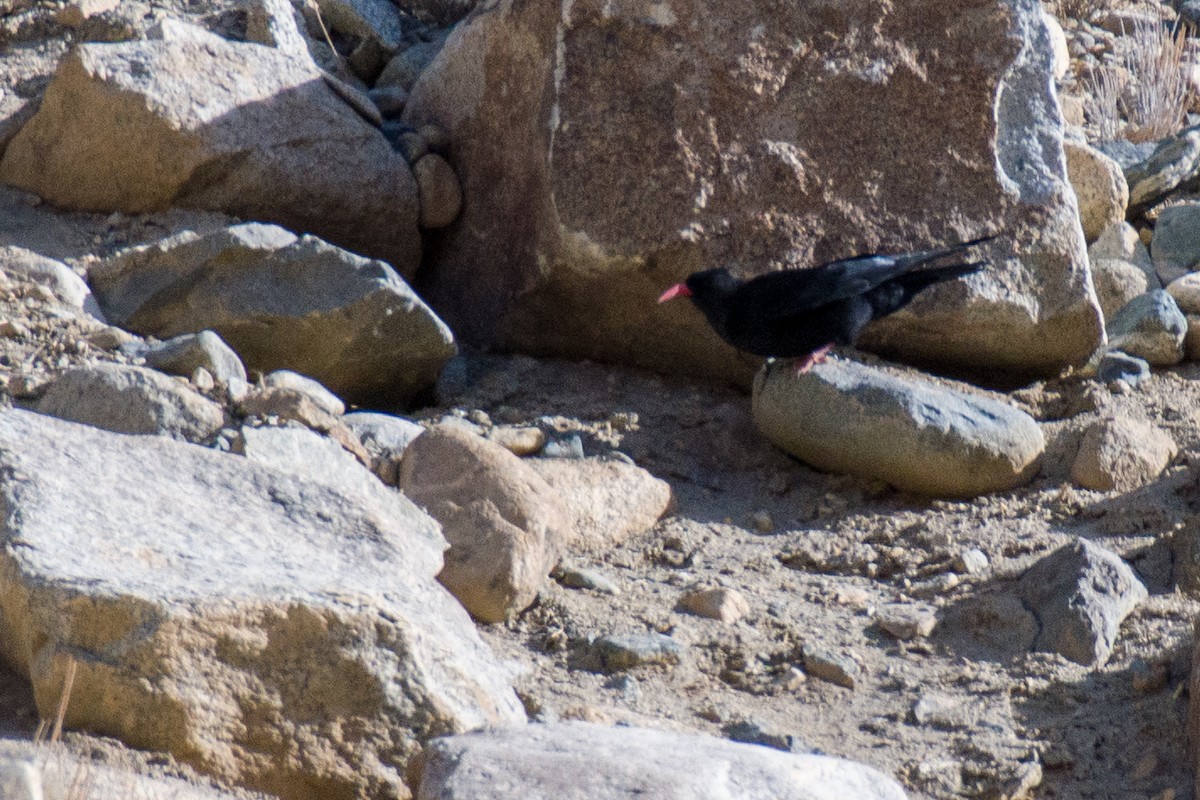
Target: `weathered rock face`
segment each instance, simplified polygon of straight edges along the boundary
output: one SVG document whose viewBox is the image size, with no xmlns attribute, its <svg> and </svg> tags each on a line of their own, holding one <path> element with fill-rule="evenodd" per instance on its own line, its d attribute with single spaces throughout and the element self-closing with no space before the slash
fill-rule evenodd
<svg viewBox="0 0 1200 800">
<path fill-rule="evenodd" d="M 871 347 L 911 358 L 1044 371 L 1088 357 L 1104 335 L 1088 272 L 1074 195 L 1067 181 L 1059 116 L 1051 88 L 1049 39 L 1039 6 L 1029 0 L 962 7 L 922 0 L 892 4 L 869 0 L 815 10 L 802 4 L 702 4 L 684 0 L 616 6 L 596 0 L 554 4 L 501 1 L 461 24 L 414 88 L 404 116 L 412 126 L 435 122 L 451 133 L 450 159 L 464 184 L 464 215 L 435 243 L 427 295 L 461 337 L 525 350 L 609 359 L 698 374 L 748 377 L 751 365 L 718 341 L 693 308 L 655 306 L 661 289 L 700 268 L 726 264 L 742 276 L 808 265 L 868 250 L 908 249 L 996 232 L 1003 236 L 987 253 L 995 265 L 967 285 L 933 290 L 908 312 L 870 328 Z"/>
<path fill-rule="evenodd" d="M 317 379 L 332 391 L 357 397 L 382 396 L 398 404 L 435 381 L 444 363 L 458 352 L 451 332 L 387 264 L 358 256 L 310 236 L 299 237 L 277 226 L 247 223 L 199 236 L 188 232 L 120 253 L 93 268 L 88 278 L 111 322 L 143 334 L 164 337 L 211 328 L 240 354 L 248 368 L 265 372 L 286 368 Z"/>
<path fill-rule="evenodd" d="M 165 751 L 207 773 L 293 800 L 407 797 L 402 778 L 406 760 L 429 737 L 524 719 L 503 671 L 459 605 L 435 580 L 444 544 L 435 523 L 401 496 L 368 479 L 357 492 L 254 464 L 246 459 L 160 438 L 117 435 L 22 411 L 0 411 L 0 501 L 6 510 L 0 532 L 0 659 L 30 678 L 41 714 L 52 717 L 69 658 L 78 664 L 65 725 L 114 736 L 138 748 Z"/>
<path fill-rule="evenodd" d="M 674 800 L 681 797 L 696 800 L 770 797 L 779 800 L 833 800 L 840 797 L 861 800 L 902 800 L 906 795 L 899 785 L 878 770 L 846 760 L 817 755 L 782 753 L 769 748 L 735 743 L 714 738 L 629 727 L 608 727 L 577 722 L 510 728 L 435 740 L 425 752 L 417 800 L 465 800 L 486 797 L 496 800 L 551 796 L 563 800 L 640 796 Z"/>
<path fill-rule="evenodd" d="M 298 231 L 312 233 L 359 253 L 388 260 L 400 273 L 412 275 L 420 258 L 417 189 L 410 170 L 381 134 L 329 89 L 310 59 L 253 44 L 226 42 L 207 34 L 192 41 L 148 41 L 81 45 L 64 58 L 37 112 L 10 143 L 0 164 L 0 181 L 34 191 L 57 205 L 83 210 L 141 212 L 160 210 L 171 206 L 224 211 L 243 218 L 275 222 Z"/>
</svg>

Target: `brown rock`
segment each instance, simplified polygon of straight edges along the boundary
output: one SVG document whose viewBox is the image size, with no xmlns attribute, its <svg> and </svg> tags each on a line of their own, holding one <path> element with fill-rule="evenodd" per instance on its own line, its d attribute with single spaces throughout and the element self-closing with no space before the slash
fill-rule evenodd
<svg viewBox="0 0 1200 800">
<path fill-rule="evenodd" d="M 1126 208 L 1129 198 L 1129 190 L 1121 167 L 1112 159 L 1086 144 L 1067 140 L 1064 145 L 1068 175 L 1078 201 L 1080 220 L 1088 243 L 1095 241 L 1109 226 L 1124 221 Z"/>
<path fill-rule="evenodd" d="M 690 592 L 682 597 L 677 605 L 679 609 L 699 616 L 717 620 L 727 624 L 735 622 L 749 612 L 750 605 L 743 595 L 735 590 L 726 588 L 715 588 L 713 589 Z"/>
<path fill-rule="evenodd" d="M 1145 485 L 1157 478 L 1178 452 L 1176 444 L 1166 432 L 1144 421 L 1119 417 L 1094 423 L 1085 434 L 1072 467 L 1072 479 L 1082 487 L 1100 491 L 1130 491 Z"/>
<path fill-rule="evenodd" d="M 1187 315 L 1188 327 L 1184 342 L 1185 359 L 1189 361 L 1196 361 L 1200 360 L 1200 317 L 1197 316 Z"/>
<path fill-rule="evenodd" d="M 564 498 L 573 523 L 574 541 L 580 545 L 605 547 L 622 541 L 631 535 L 650 528 L 670 508 L 673 498 L 669 484 L 631 463 L 596 458 L 580 459 L 529 459 L 526 463 Z"/>
<path fill-rule="evenodd" d="M 439 579 L 473 616 L 484 622 L 498 622 L 527 607 L 547 580 L 560 555 L 570 533 L 570 516 L 560 497 L 533 469 L 506 449 L 455 426 L 441 424 L 418 436 L 406 449 L 400 468 L 399 489 L 441 523 L 450 546 Z"/>
<path fill-rule="evenodd" d="M 150 212 L 172 206 L 221 211 L 314 234 L 350 250 L 389 261 L 400 273 L 412 275 L 420 258 L 417 191 L 409 169 L 381 135 L 330 89 L 311 59 L 254 44 L 229 42 L 202 31 L 190 40 L 81 44 L 64 57 L 36 115 L 13 138 L 0 162 L 0 181 L 33 191 L 62 207 L 97 211 Z"/>
<path fill-rule="evenodd" d="M 413 173 L 417 183 L 420 202 L 420 211 L 419 222 L 422 228 L 433 229 L 445 227 L 457 218 L 462 207 L 462 194 L 458 179 L 453 169 L 445 159 L 435 153 L 428 153 L 417 160 L 413 167 Z"/>
<path fill-rule="evenodd" d="M 413 88 L 403 119 L 414 127 L 436 122 L 449 132 L 464 194 L 463 216 L 440 243 L 430 269 L 429 298 L 465 341 L 638 364 L 749 381 L 753 366 L 722 343 L 688 304 L 656 306 L 653 299 L 667 286 L 699 268 L 730 264 L 740 276 L 804 266 L 865 251 L 908 249 L 1003 231 L 1003 239 L 986 253 L 994 266 L 970 281 L 929 291 L 911 310 L 870 328 L 869 346 L 885 353 L 986 367 L 1049 371 L 1088 358 L 1102 338 L 1101 321 L 1088 278 L 1076 203 L 1063 167 L 1061 119 L 1052 89 L 1050 39 L 1038 4 L 989 1 L 968 8 L 929 0 L 854 5 L 823 15 L 802 4 L 771 5 L 770 10 L 669 0 L 649 6 L 579 0 L 565 24 L 557 6 L 508 2 L 463 21 Z M 847 58 L 845 42 L 867 30 L 869 40 Z"/>
</svg>

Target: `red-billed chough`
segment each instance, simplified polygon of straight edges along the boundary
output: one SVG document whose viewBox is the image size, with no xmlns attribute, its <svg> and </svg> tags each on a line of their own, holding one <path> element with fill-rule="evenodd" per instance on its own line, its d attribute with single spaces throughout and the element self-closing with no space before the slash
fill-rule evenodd
<svg viewBox="0 0 1200 800">
<path fill-rule="evenodd" d="M 954 259 L 955 263 L 943 262 L 969 248 L 996 237 L 982 237 L 943 249 L 892 255 L 863 255 L 807 269 L 773 272 L 746 281 L 734 277 L 724 267 L 693 273 L 685 282 L 674 285 L 659 297 L 659 304 L 678 297 L 689 297 L 721 338 L 739 350 L 761 356 L 797 359 L 797 372 L 804 372 L 823 359 L 834 345 L 853 345 L 867 322 L 889 315 L 907 305 L 920 291 L 934 284 L 978 272 L 984 263 Z"/>
</svg>

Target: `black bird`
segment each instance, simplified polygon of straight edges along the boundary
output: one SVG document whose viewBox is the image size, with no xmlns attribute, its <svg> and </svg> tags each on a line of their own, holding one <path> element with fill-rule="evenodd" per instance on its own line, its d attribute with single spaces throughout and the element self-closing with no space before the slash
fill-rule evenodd
<svg viewBox="0 0 1200 800">
<path fill-rule="evenodd" d="M 721 338 L 736 348 L 758 356 L 795 358 L 798 375 L 823 360 L 833 345 L 853 345 L 865 324 L 901 309 L 926 287 L 980 271 L 984 263 L 954 258 L 955 263 L 941 263 L 966 250 L 996 237 L 983 237 L 942 249 L 892 255 L 862 255 L 808 269 L 773 272 L 746 281 L 734 277 L 724 267 L 693 273 L 685 282 L 674 285 L 659 297 L 659 304 L 678 297 L 689 297 Z"/>
</svg>

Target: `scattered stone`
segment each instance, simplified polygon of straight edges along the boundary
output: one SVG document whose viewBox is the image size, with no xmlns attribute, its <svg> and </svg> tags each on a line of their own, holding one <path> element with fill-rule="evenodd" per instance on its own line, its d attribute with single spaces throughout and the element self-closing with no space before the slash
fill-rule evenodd
<svg viewBox="0 0 1200 800">
<path fill-rule="evenodd" d="M 341 419 L 354 433 L 370 455 L 373 472 L 387 485 L 396 486 L 399 479 L 399 467 L 405 450 L 412 441 L 424 431 L 424 427 L 413 421 L 394 415 L 371 412 L 352 412 Z"/>
<path fill-rule="evenodd" d="M 725 588 L 715 588 L 690 592 L 682 596 L 677 605 L 678 610 L 685 611 L 703 617 L 716 620 L 731 625 L 751 611 L 749 603 L 741 593 L 733 589 Z"/>
<path fill-rule="evenodd" d="M 576 568 L 559 564 L 552 575 L 558 583 L 566 588 L 590 590 L 604 594 L 613 595 L 621 594 L 619 588 L 610 578 L 597 570 Z"/>
<path fill-rule="evenodd" d="M 1175 190 L 1185 186 L 1200 173 L 1200 128 L 1189 128 L 1161 141 L 1147 158 L 1124 168 L 1129 192 L 1129 206 L 1128 211 L 1130 218 L 1140 215 Z M 1156 225 L 1161 225 L 1163 218 L 1161 214 Z M 1168 279 L 1164 278 L 1164 284 L 1174 277 Z M 1166 208 L 1164 215 L 1171 210 Z M 1158 259 L 1156 254 L 1155 259 L 1157 267 Z"/>
<path fill-rule="evenodd" d="M 903 604 L 890 604 L 880 607 L 877 613 L 877 620 L 881 629 L 896 639 L 907 640 L 919 638 L 927 638 L 933 631 L 937 624 L 937 616 L 935 610 L 926 606 Z"/>
<path fill-rule="evenodd" d="M 1189 272 L 1200 263 L 1200 203 L 1185 203 L 1166 208 L 1159 215 L 1154 227 L 1150 250 L 1156 272 L 1164 285 L 1168 285 Z M 1200 130 L 1195 133 L 1200 138 Z"/>
<path fill-rule="evenodd" d="M 1153 267 L 1153 263 L 1146 245 L 1142 242 L 1137 229 L 1124 220 L 1108 226 L 1088 249 L 1088 256 L 1091 261 L 1111 259 L 1129 262 L 1145 270 L 1148 276 L 1157 280 Z"/>
<path fill-rule="evenodd" d="M 804 669 L 809 675 L 848 689 L 854 689 L 857 682 L 859 670 L 858 666 L 851 657 L 831 652 L 817 645 L 806 643 L 803 648 L 804 662 Z"/>
<path fill-rule="evenodd" d="M 539 428 L 531 426 L 497 426 L 488 431 L 487 438 L 518 456 L 522 457 L 537 454 L 545 447 L 547 439 L 545 433 Z"/>
<path fill-rule="evenodd" d="M 1129 261 L 1117 259 L 1093 259 L 1091 263 L 1093 279 L 1100 304 L 1106 320 L 1110 320 L 1128 303 L 1135 298 L 1160 287 L 1160 281 L 1155 273 Z"/>
<path fill-rule="evenodd" d="M 430 153 L 421 157 L 413 166 L 413 173 L 417 183 L 420 202 L 419 225 L 425 229 L 436 229 L 448 226 L 457 218 L 461 210 L 463 201 L 461 188 L 458 178 L 453 169 L 443 157 L 435 153 Z"/>
<path fill-rule="evenodd" d="M 143 334 L 164 337 L 208 329 L 217 332 L 242 357 L 248 369 L 265 372 L 286 368 L 315 379 L 334 392 L 354 398 L 382 398 L 399 404 L 434 383 L 443 364 L 457 352 L 452 333 L 387 264 L 362 258 L 308 235 L 300 238 L 277 226 L 246 223 L 199 236 L 190 232 L 124 251 L 92 268 L 89 279 L 112 323 Z"/>
<path fill-rule="evenodd" d="M 971 707 L 960 698 L 933 692 L 924 692 L 912 708 L 912 718 L 917 724 L 931 727 L 946 731 L 962 730 L 972 727 L 978 716 Z"/>
<path fill-rule="evenodd" d="M 1200 315 L 1200 273 L 1188 273 L 1171 282 L 1167 287 L 1167 291 L 1175 301 L 1180 310 L 1188 315 Z"/>
<path fill-rule="evenodd" d="M 1135 388 L 1150 378 L 1151 374 L 1150 364 L 1145 360 L 1117 350 L 1109 350 L 1101 358 L 1098 364 L 1097 375 L 1098 380 L 1103 383 L 1111 383 L 1117 381 L 1123 381 Z"/>
<path fill-rule="evenodd" d="M 323 20 L 330 29 L 360 38 L 375 40 L 393 54 L 400 49 L 404 40 L 403 24 L 400 10 L 389 0 L 316 0 Z"/>
<path fill-rule="evenodd" d="M 753 413 L 756 426 L 773 443 L 819 469 L 879 479 L 904 490 L 937 496 L 971 496 L 1012 488 L 1029 480 L 1037 469 L 1046 442 L 1034 418 L 1015 408 L 991 399 L 947 389 L 924 380 L 897 377 L 876 368 L 836 358 L 798 376 L 786 359 L 766 365 L 754 382 Z"/>
<path fill-rule="evenodd" d="M 548 441 L 542 450 L 541 455 L 549 459 L 571 459 L 580 460 L 585 458 L 581 436 L 577 434 L 572 434 Z"/>
<path fill-rule="evenodd" d="M 651 528 L 671 507 L 673 497 L 670 485 L 640 467 L 619 460 L 598 458 L 566 459 L 536 458 L 525 462 L 562 497 L 572 521 L 573 543 L 577 545 L 605 548 L 618 544 L 630 536 Z"/>
<path fill-rule="evenodd" d="M 1196 361 L 1200 360 L 1200 315 L 1196 316 L 1187 316 L 1188 330 L 1184 340 L 1184 351 L 1185 359 L 1189 361 Z"/>
<path fill-rule="evenodd" d="M 785 752 L 796 753 L 813 753 L 814 749 L 798 735 L 770 730 L 757 720 L 749 719 L 726 724 L 721 731 L 730 741 L 748 744 L 760 745 Z"/>
<path fill-rule="evenodd" d="M 307 396 L 320 409 L 333 416 L 342 416 L 345 412 L 345 405 L 339 398 L 327 389 L 318 381 L 290 370 L 277 370 L 264 375 L 262 383 L 267 388 L 286 388 Z"/>
<path fill-rule="evenodd" d="M 68 369 L 50 383 L 36 406 L 39 413 L 119 433 L 160 435 L 197 442 L 206 440 L 224 425 L 224 415 L 221 407 L 180 382 L 151 369 L 135 366 L 112 364 L 93 364 Z"/>
<path fill-rule="evenodd" d="M 570 515 L 560 496 L 527 463 L 500 446 L 449 425 L 440 424 L 425 431 L 407 447 L 400 469 L 398 488 L 440 522 L 450 546 L 439 579 L 476 618 L 484 622 L 499 622 L 530 605 L 555 565 L 570 536 Z"/>
<path fill-rule="evenodd" d="M 246 40 L 277 49 L 285 53 L 303 58 L 310 57 L 306 38 L 302 32 L 304 26 L 303 15 L 289 0 L 250 0 L 246 4 L 247 21 L 246 26 Z"/>
<path fill-rule="evenodd" d="M 1110 347 L 1144 359 L 1151 365 L 1168 366 L 1180 363 L 1184 354 L 1183 344 L 1187 329 L 1187 321 L 1174 300 L 1166 291 L 1159 289 L 1140 296 L 1127 303 L 1108 323 L 1108 334 Z"/>
<path fill-rule="evenodd" d="M 1160 663 L 1151 664 L 1140 658 L 1135 658 L 1130 668 L 1132 687 L 1136 693 L 1142 695 L 1151 694 L 1162 690 L 1168 685 L 1170 676 L 1170 669 L 1168 664 Z"/>
<path fill-rule="evenodd" d="M 872 768 L 848 761 L 814 754 L 784 753 L 768 748 L 701 736 L 628 727 L 605 727 L 588 723 L 570 722 L 496 729 L 478 733 L 435 739 L 420 758 L 421 772 L 414 781 L 418 798 L 517 800 L 538 796 L 567 800 L 593 800 L 618 797 L 685 798 L 692 800 L 727 800 L 731 798 L 769 797 L 778 800 L 817 800 L 821 798 L 853 798 L 857 800 L 904 800 L 906 794 L 894 781 Z M 497 780 L 495 767 L 504 764 L 504 780 Z"/>
<path fill-rule="evenodd" d="M 401 87 L 378 87 L 370 90 L 368 95 L 378 108 L 380 113 L 385 119 L 397 117 L 401 114 L 408 98 L 408 93 Z"/>
<path fill-rule="evenodd" d="M 84 340 L 92 347 L 105 351 L 113 351 L 125 345 L 129 345 L 139 341 L 134 335 L 114 326 L 105 326 L 85 334 Z"/>
<path fill-rule="evenodd" d="M 290 387 L 277 386 L 248 392 L 238 404 L 238 411 L 244 416 L 298 422 L 307 427 L 320 432 L 330 432 L 338 423 L 338 419 L 316 403 L 309 394 Z"/>
<path fill-rule="evenodd" d="M 55 18 L 58 23 L 67 27 L 75 28 L 80 26 L 90 17 L 116 9 L 120 4 L 120 0 L 73 0 L 55 14 Z"/>
<path fill-rule="evenodd" d="M 754 512 L 751 516 L 751 522 L 756 531 L 762 533 L 771 533 L 775 528 L 774 520 L 770 513 L 763 510 Z"/>
<path fill-rule="evenodd" d="M 1141 420 L 1122 416 L 1115 418 L 1101 420 L 1091 425 L 1085 433 L 1071 469 L 1072 480 L 1083 488 L 1099 491 L 1117 491 L 1128 492 L 1146 485 L 1156 479 L 1177 455 L 1178 449 L 1171 436 L 1159 428 Z"/>
<path fill-rule="evenodd" d="M 21 247 L 7 245 L 0 247 L 0 270 L 10 278 L 31 282 L 49 289 L 56 300 L 70 307 L 78 309 L 103 322 L 105 317 L 86 282 L 65 264 Z"/>
<path fill-rule="evenodd" d="M 208 370 L 203 367 L 197 367 L 192 373 L 189 379 L 193 386 L 198 390 L 202 392 L 212 392 L 216 387 L 216 380 Z"/>
<path fill-rule="evenodd" d="M 245 381 L 247 377 L 245 369 L 238 355 L 213 331 L 205 330 L 195 334 L 184 334 L 147 347 L 141 354 L 147 365 L 164 372 L 175 375 L 190 376 L 198 369 L 203 368 L 216 380 L 226 385 L 234 378 Z"/>
<path fill-rule="evenodd" d="M 3 659 L 31 681 L 42 717 L 53 718 L 68 662 L 79 663 L 65 720 L 67 728 L 100 730 L 142 749 L 163 751 L 221 781 L 286 795 L 299 786 L 320 786 L 323 797 L 407 797 L 401 770 L 419 743 L 446 731 L 520 722 L 525 717 L 503 670 L 458 604 L 434 581 L 444 543 L 435 523 L 399 494 L 376 484 L 371 494 L 351 493 L 218 452 L 161 438 L 116 435 L 22 411 L 0 411 L 0 493 L 5 509 L 0 577 L 0 613 L 14 624 L 0 641 Z M 341 724 L 330 727 L 330 716 L 318 709 L 335 709 Z M 236 740 L 254 747 L 229 747 Z"/>
<path fill-rule="evenodd" d="M 987 555 L 981 550 L 977 548 L 971 548 L 961 552 L 956 558 L 954 566 L 955 570 L 965 574 L 976 575 L 981 574 L 986 571 L 989 565 L 989 560 Z"/>
<path fill-rule="evenodd" d="M 1084 143 L 1066 140 L 1064 145 L 1069 179 L 1078 200 L 1080 219 L 1087 243 L 1093 242 L 1110 226 L 1124 221 L 1129 192 L 1124 175 L 1119 165 L 1106 155 Z"/>
<path fill-rule="evenodd" d="M 447 36 L 443 32 L 429 41 L 419 42 L 404 50 L 391 59 L 376 81 L 376 88 L 398 87 L 411 92 L 417 79 L 443 48 Z"/>
<path fill-rule="evenodd" d="M 682 646 L 670 637 L 656 633 L 636 633 L 623 635 L 611 635 L 599 638 L 590 644 L 589 655 L 597 665 L 599 670 L 606 673 L 615 673 L 646 665 L 659 665 L 672 666 L 678 664 L 683 652 Z"/>
<path fill-rule="evenodd" d="M 1084 666 L 1099 667 L 1108 660 L 1123 620 L 1149 593 L 1128 565 L 1113 552 L 1080 537 L 1074 544 L 1064 546 L 1041 559 L 1023 575 L 1019 582 L 1020 598 L 1037 617 L 1041 627 L 1034 649 L 1055 652 Z"/>
<path fill-rule="evenodd" d="M 387 261 L 402 274 L 414 274 L 420 258 L 417 188 L 411 172 L 379 133 L 332 91 L 311 59 L 250 43 L 226 41 L 199 28 L 192 40 L 79 44 L 63 58 L 36 114 L 15 136 L 0 159 L 0 181 L 35 192 L 59 207 L 138 214 L 173 207 L 220 211 L 245 219 L 268 221 L 316 235 L 356 252 Z M 244 358 L 250 359 L 237 342 L 225 336 Z"/>
</svg>

